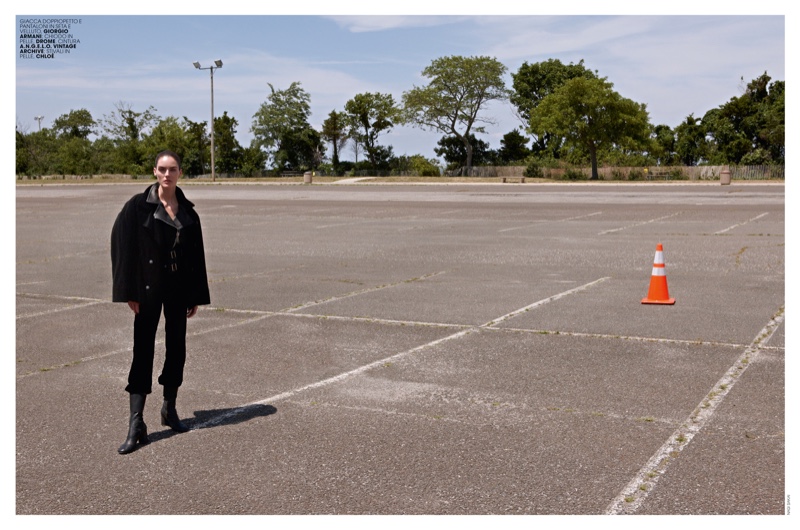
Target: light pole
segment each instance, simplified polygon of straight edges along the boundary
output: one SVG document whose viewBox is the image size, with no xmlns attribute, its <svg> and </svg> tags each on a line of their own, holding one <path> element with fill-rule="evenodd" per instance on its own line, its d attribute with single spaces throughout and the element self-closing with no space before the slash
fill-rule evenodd
<svg viewBox="0 0 800 530">
<path fill-rule="evenodd" d="M 44 116 L 40 115 L 41 116 L 35 116 L 35 118 L 33 119 L 37 120 L 39 128 L 39 132 L 41 129 L 41 121 L 43 120 Z"/>
<path fill-rule="evenodd" d="M 206 69 L 210 71 L 211 89 L 211 114 L 210 137 L 211 171 L 212 171 L 212 181 L 215 181 L 215 160 L 214 137 L 214 97 L 213 84 L 214 70 L 223 66 L 222 60 L 214 60 L 215 65 L 208 67 L 201 67 L 200 62 L 193 62 L 194 67 L 201 70 Z"/>
</svg>

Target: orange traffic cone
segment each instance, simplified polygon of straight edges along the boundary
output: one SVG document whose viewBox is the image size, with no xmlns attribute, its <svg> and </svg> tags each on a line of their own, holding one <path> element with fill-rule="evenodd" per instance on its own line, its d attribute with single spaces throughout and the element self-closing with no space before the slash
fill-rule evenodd
<svg viewBox="0 0 800 530">
<path fill-rule="evenodd" d="M 641 304 L 659 304 L 670 305 L 675 304 L 675 299 L 669 297 L 668 289 L 663 253 L 663 245 L 661 243 L 657 244 L 654 262 L 648 294 L 646 298 L 642 299 Z"/>
</svg>

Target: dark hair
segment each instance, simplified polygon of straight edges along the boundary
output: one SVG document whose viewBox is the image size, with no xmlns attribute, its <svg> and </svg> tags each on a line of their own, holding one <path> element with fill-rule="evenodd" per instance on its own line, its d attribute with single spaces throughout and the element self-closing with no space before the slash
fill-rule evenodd
<svg viewBox="0 0 800 530">
<path fill-rule="evenodd" d="M 167 156 L 172 157 L 177 163 L 179 169 L 182 169 L 181 162 L 181 158 L 174 152 L 170 150 L 163 150 L 156 155 L 154 167 L 158 167 L 158 162 L 162 157 Z"/>
</svg>

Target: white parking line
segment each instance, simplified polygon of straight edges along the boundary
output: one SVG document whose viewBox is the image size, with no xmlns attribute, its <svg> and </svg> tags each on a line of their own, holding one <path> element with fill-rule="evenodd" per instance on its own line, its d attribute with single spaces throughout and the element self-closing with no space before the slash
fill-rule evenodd
<svg viewBox="0 0 800 530">
<path fill-rule="evenodd" d="M 491 321 L 480 327 L 491 327 L 496 325 L 517 315 L 527 311 L 533 308 L 556 300 L 565 296 L 579 292 L 609 279 L 611 277 L 605 277 L 594 281 L 539 301 L 514 311 Z"/>
<path fill-rule="evenodd" d="M 359 295 L 377 291 L 403 284 L 424 280 L 442 274 L 448 271 L 440 271 L 418 277 L 399 281 L 394 283 L 361 290 L 330 298 L 302 304 L 302 305 L 277 311 L 245 310 L 209 306 L 207 310 L 214 310 L 256 315 L 252 318 L 209 328 L 202 328 L 197 331 L 187 334 L 187 338 L 239 326 L 250 324 L 277 315 L 290 315 L 299 310 Z M 64 301 L 83 301 L 84 303 L 66 307 L 54 309 L 33 314 L 18 315 L 16 319 L 39 316 L 104 303 L 113 303 L 107 300 L 81 297 L 50 295 L 42 295 L 31 293 L 16 293 L 20 296 L 37 299 Z M 85 362 L 99 359 L 122 353 L 130 352 L 130 346 L 121 349 L 81 358 L 78 362 Z M 66 363 L 61 365 L 46 367 L 50 370 L 69 366 L 74 363 Z M 40 373 L 40 371 L 19 374 L 18 379 Z M 160 339 L 155 345 L 163 343 Z"/>
<path fill-rule="evenodd" d="M 19 293 L 16 295 L 28 298 L 61 302 L 79 302 L 77 304 L 47 310 L 34 313 L 20 314 L 15 315 L 17 320 L 21 319 L 41 316 L 76 309 L 87 307 L 105 302 L 104 300 L 83 297 L 67 296 L 41 295 L 30 293 Z"/>
<path fill-rule="evenodd" d="M 771 337 L 784 319 L 784 309 L 782 306 L 721 379 L 715 383 L 707 395 L 682 424 L 666 441 L 629 483 L 609 505 L 605 510 L 605 515 L 632 514 L 637 511 L 656 485 L 659 479 L 667 470 L 670 464 L 682 450 L 686 448 L 693 438 L 706 424 L 743 373 L 758 355 L 763 346 Z"/>
<path fill-rule="evenodd" d="M 644 225 L 670 218 L 678 215 L 682 213 L 680 211 L 673 214 L 661 217 L 630 225 L 614 229 L 603 231 L 598 233 L 598 235 L 604 235 L 610 233 L 618 232 L 624 230 Z"/>
<path fill-rule="evenodd" d="M 35 313 L 31 313 L 22 315 L 17 315 L 16 318 L 17 320 L 26 318 L 37 317 L 53 314 L 75 309 L 79 309 L 102 303 L 104 301 L 97 301 L 93 302 L 88 302 L 69 306 L 60 308 L 52 309 Z"/>
<path fill-rule="evenodd" d="M 197 336 L 222 330 L 249 324 L 274 316 L 281 313 L 261 313 L 250 311 L 242 311 L 248 313 L 252 313 L 257 315 L 252 318 L 225 324 L 209 328 L 202 328 L 201 330 L 187 334 L 187 338 Z M 80 358 L 77 362 L 82 363 L 101 359 L 120 354 L 131 354 L 131 345 L 115 350 Z M 75 360 L 70 362 L 52 366 L 45 367 L 41 367 L 34 371 L 17 375 L 17 379 L 21 379 L 40 374 L 46 371 L 62 368 L 75 365 Z M 164 343 L 163 339 L 154 341 L 156 346 Z M 96 303 L 101 303 L 101 300 Z M 106 301 L 105 303 L 111 303 Z"/>
<path fill-rule="evenodd" d="M 759 215 L 744 222 L 733 225 L 720 231 L 714 232 L 715 235 L 721 234 L 740 226 L 747 224 L 754 221 L 766 216 L 769 214 L 765 212 Z"/>
<path fill-rule="evenodd" d="M 337 301 L 363 294 L 374 292 L 393 287 L 404 284 L 425 280 L 429 278 L 443 274 L 448 271 L 438 271 L 440 272 L 431 273 L 417 278 L 407 279 L 392 283 L 369 288 L 356 291 L 342 295 L 305 303 L 301 305 L 285 310 L 287 312 L 292 312 L 323 304 Z"/>
<path fill-rule="evenodd" d="M 564 222 L 582 219 L 602 214 L 602 211 L 598 211 L 592 213 L 563 219 L 549 220 L 542 220 L 535 223 L 498 230 L 499 233 L 529 228 L 538 224 L 550 222 Z"/>
<path fill-rule="evenodd" d="M 107 252 L 106 250 L 91 250 L 89 251 L 84 251 L 65 254 L 57 255 L 51 255 L 43 258 L 35 259 L 30 259 L 16 262 L 17 267 L 51 262 L 57 260 L 88 256 L 95 254 L 103 254 Z"/>
<path fill-rule="evenodd" d="M 329 378 L 322 380 L 231 409 L 227 412 L 193 427 L 192 430 L 203 429 L 220 423 L 247 411 L 255 406 L 268 404 L 288 398 L 310 389 L 318 388 L 332 384 L 402 358 L 448 341 L 453 340 L 492 326 L 511 318 L 530 309 L 556 300 L 565 296 L 579 292 L 604 281 L 609 278 L 602 278 L 579 287 L 547 298 L 506 314 L 485 324 L 464 329 L 449 335 L 396 354 L 375 361 Z"/>
<path fill-rule="evenodd" d="M 344 226 L 361 225 L 365 225 L 368 223 L 363 220 L 355 220 L 357 221 L 352 221 L 336 223 L 315 226 L 314 229 L 318 229 L 335 228 Z"/>
</svg>

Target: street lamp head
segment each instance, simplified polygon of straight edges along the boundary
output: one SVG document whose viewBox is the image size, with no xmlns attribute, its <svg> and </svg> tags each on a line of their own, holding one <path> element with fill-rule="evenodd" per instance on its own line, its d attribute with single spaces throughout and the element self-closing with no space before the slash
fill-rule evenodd
<svg viewBox="0 0 800 530">
<path fill-rule="evenodd" d="M 193 62 L 194 67 L 198 69 L 202 68 L 201 67 L 199 62 Z"/>
<path fill-rule="evenodd" d="M 223 66 L 223 64 L 221 60 L 215 60 L 215 65 L 219 68 Z"/>
</svg>

